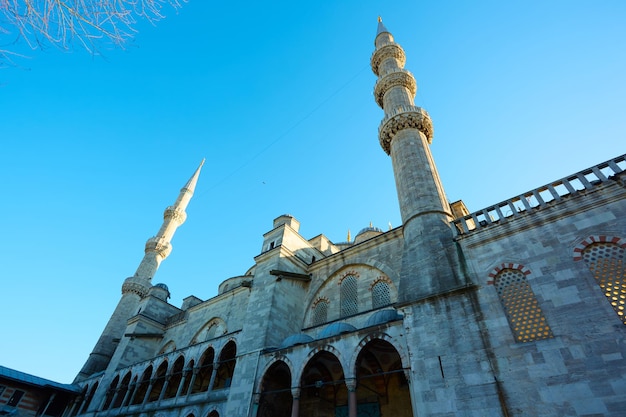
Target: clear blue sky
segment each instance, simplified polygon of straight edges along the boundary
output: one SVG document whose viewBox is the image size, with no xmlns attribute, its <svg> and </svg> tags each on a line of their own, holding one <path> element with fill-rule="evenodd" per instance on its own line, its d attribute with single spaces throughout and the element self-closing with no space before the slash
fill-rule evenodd
<svg viewBox="0 0 626 417">
<path fill-rule="evenodd" d="M 0 364 L 60 382 L 71 382 L 86 359 L 118 301 L 123 280 L 133 274 L 142 257 L 144 242 L 159 230 L 163 213 L 204 156 L 207 160 L 185 222 L 174 237 L 172 253 L 154 278 L 169 285 L 174 306 L 189 294 L 205 299 L 215 296 L 219 282 L 247 271 L 275 217 L 288 212 L 301 221 L 301 235 L 310 238 L 322 233 L 337 243 L 371 223 L 381 228 L 401 225 L 390 160 L 378 145 L 377 128 L 383 114 L 371 97 L 375 78 L 369 67 L 378 14 L 407 53 L 407 67 L 416 77 L 419 89 L 415 102 L 430 112 L 436 130 L 432 150 L 450 201 L 463 199 L 472 212 L 626 152 L 626 1 L 427 2 L 411 1 L 239 2 L 235 3 L 194 0 L 153 27 L 142 22 L 135 42 L 125 50 L 104 49 L 104 58 L 81 51 L 27 51 L 29 59 L 18 59 L 19 67 L 0 70 L 0 169 L 3 223 L 0 244 L 0 278 L 2 283 Z"/>
</svg>

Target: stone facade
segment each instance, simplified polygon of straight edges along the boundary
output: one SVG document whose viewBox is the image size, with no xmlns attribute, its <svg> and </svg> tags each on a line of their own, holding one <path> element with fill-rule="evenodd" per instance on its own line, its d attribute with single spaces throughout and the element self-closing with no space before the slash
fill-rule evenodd
<svg viewBox="0 0 626 417">
<path fill-rule="evenodd" d="M 379 131 L 381 145 L 392 159 L 404 225 L 386 232 L 370 226 L 358 233 L 353 242 L 334 243 L 322 235 L 307 239 L 299 234 L 299 222 L 290 215 L 279 216 L 265 235 L 253 267 L 242 275 L 222 282 L 217 296 L 205 301 L 190 295 L 179 308 L 167 303 L 168 287 L 152 284 L 145 295 L 127 290 L 94 352 L 99 368 L 85 367 L 76 379 L 84 394 L 66 413 L 67 417 L 150 416 L 167 417 L 266 416 L 560 416 L 623 415 L 626 408 L 626 270 L 624 264 L 626 248 L 626 160 L 624 155 L 471 214 L 461 202 L 448 203 L 429 148 L 433 130 L 427 113 L 412 103 L 417 86 L 412 75 L 404 69 L 404 52 L 380 22 L 371 66 L 378 77 L 374 98 L 386 112 Z M 167 216 L 159 235 L 166 245 L 181 221 Z M 152 263 L 151 273 L 134 279 L 148 283 L 159 264 Z M 185 218 L 180 196 L 172 210 Z M 185 186 L 185 207 L 194 188 Z"/>
</svg>

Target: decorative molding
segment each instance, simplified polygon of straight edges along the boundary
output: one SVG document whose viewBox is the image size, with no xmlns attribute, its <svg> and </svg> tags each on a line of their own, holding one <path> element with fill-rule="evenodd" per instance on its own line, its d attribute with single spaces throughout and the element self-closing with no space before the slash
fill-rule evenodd
<svg viewBox="0 0 626 417">
<path fill-rule="evenodd" d="M 487 285 L 493 285 L 496 277 L 499 273 L 506 269 L 517 270 L 521 271 L 525 276 L 530 274 L 531 272 L 527 267 L 521 264 L 517 263 L 502 263 L 500 266 L 496 267 L 490 272 L 488 276 Z"/>
<path fill-rule="evenodd" d="M 406 58 L 405 54 L 403 50 L 398 44 L 394 43 L 388 43 L 375 51 L 372 56 L 370 61 L 373 72 L 378 76 L 379 74 L 379 67 L 382 62 L 386 59 L 391 58 L 395 58 L 398 62 L 400 67 L 404 67 L 406 62 Z"/>
<path fill-rule="evenodd" d="M 370 291 L 372 290 L 375 285 L 381 282 L 383 282 L 393 286 L 393 283 L 389 277 L 382 275 L 373 280 L 369 287 Z"/>
<path fill-rule="evenodd" d="M 122 294 L 133 293 L 137 294 L 142 298 L 148 294 L 150 287 L 137 279 L 133 277 L 127 278 L 124 282 L 122 286 Z"/>
<path fill-rule="evenodd" d="M 358 272 L 354 270 L 350 270 L 343 273 L 338 280 L 338 284 L 341 285 L 342 281 L 347 277 L 350 276 L 354 276 L 355 278 L 359 278 L 360 276 Z"/>
<path fill-rule="evenodd" d="M 378 80 L 375 86 L 374 92 L 374 96 L 377 103 L 381 108 L 384 108 L 383 103 L 384 94 L 393 87 L 398 86 L 407 88 L 414 99 L 417 89 L 417 84 L 412 74 L 408 70 L 401 69 L 387 74 Z"/>
<path fill-rule="evenodd" d="M 593 235 L 586 238 L 579 243 L 573 250 L 573 260 L 578 261 L 582 259 L 582 253 L 586 247 L 592 244 L 597 243 L 613 243 L 617 245 L 623 249 L 626 249 L 626 239 L 615 236 L 605 235 Z"/>
<path fill-rule="evenodd" d="M 311 308 L 314 309 L 319 304 L 323 302 L 327 303 L 325 304 L 330 304 L 330 302 L 328 298 L 326 297 L 319 297 L 319 298 L 315 300 L 312 304 Z"/>
<path fill-rule="evenodd" d="M 430 117 L 426 111 L 416 106 L 402 106 L 384 118 L 379 128 L 379 139 L 381 146 L 386 153 L 390 154 L 391 141 L 398 132 L 405 129 L 416 129 L 425 135 L 429 143 L 432 143 L 432 139 L 434 131 Z"/>
</svg>

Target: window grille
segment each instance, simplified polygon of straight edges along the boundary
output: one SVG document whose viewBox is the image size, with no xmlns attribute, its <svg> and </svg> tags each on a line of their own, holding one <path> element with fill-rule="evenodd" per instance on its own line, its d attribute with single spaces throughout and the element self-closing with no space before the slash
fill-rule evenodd
<svg viewBox="0 0 626 417">
<path fill-rule="evenodd" d="M 522 271 L 515 269 L 504 269 L 495 276 L 494 282 L 496 289 L 505 312 L 516 341 L 521 342 L 526 342 L 540 340 L 553 337 L 551 330 L 539 306 L 535 296 Z"/>
<path fill-rule="evenodd" d="M 391 299 L 389 286 L 386 282 L 382 282 L 382 281 L 375 284 L 372 288 L 372 308 L 375 309 L 383 307 L 391 304 Z"/>
<path fill-rule="evenodd" d="M 350 275 L 345 277 L 342 281 L 340 290 L 341 306 L 341 317 L 352 315 L 358 313 L 357 281 L 355 276 Z"/>
<path fill-rule="evenodd" d="M 325 301 L 320 301 L 315 307 L 313 312 L 313 316 L 312 325 L 314 326 L 322 324 L 327 322 L 328 307 L 328 303 Z"/>
<path fill-rule="evenodd" d="M 609 302 L 622 322 L 626 324 L 625 306 L 626 298 L 626 269 L 624 263 L 625 250 L 615 243 L 609 242 L 597 242 L 590 245 L 585 248 L 582 253 L 582 257 L 588 267 L 594 276 L 597 282 Z"/>
</svg>

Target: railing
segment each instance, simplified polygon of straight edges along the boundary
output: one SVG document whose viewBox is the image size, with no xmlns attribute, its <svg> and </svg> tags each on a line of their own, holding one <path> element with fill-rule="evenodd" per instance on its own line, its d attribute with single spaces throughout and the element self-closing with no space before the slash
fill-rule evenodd
<svg viewBox="0 0 626 417">
<path fill-rule="evenodd" d="M 519 216 L 534 209 L 545 207 L 549 203 L 560 200 L 564 197 L 576 194 L 581 191 L 591 189 L 598 184 L 610 181 L 612 177 L 626 170 L 626 154 L 612 159 L 543 186 L 478 211 L 456 219 L 452 222 L 459 234 L 466 234 L 479 229 L 502 223 Z"/>
</svg>

